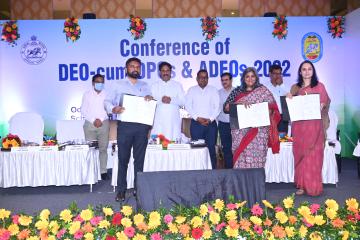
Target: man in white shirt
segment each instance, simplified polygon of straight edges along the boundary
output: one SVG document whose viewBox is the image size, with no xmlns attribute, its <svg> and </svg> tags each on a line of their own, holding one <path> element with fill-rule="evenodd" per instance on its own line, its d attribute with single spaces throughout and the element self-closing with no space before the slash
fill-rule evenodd
<svg viewBox="0 0 360 240">
<path fill-rule="evenodd" d="M 210 155 L 213 169 L 216 169 L 216 153 L 215 148 L 217 137 L 217 126 L 216 119 L 220 112 L 220 105 L 219 107 L 220 100 L 219 96 L 218 91 L 215 87 L 208 85 L 208 74 L 207 70 L 200 70 L 197 74 L 197 78 L 198 86 L 194 86 L 189 89 L 186 96 L 185 105 L 186 110 L 188 111 L 192 118 L 190 128 L 191 138 L 194 140 L 200 139 L 204 139 L 206 143 L 209 150 Z"/>
<path fill-rule="evenodd" d="M 103 90 L 104 86 L 104 77 L 100 74 L 95 74 L 92 79 L 92 89 L 84 93 L 82 100 L 81 111 L 82 115 L 85 119 L 85 122 L 83 126 L 86 141 L 91 141 L 96 140 L 98 141 L 101 176 L 102 180 L 108 180 L 109 178 L 107 174 L 107 160 L 108 156 L 107 151 L 109 140 L 109 124 L 107 112 L 106 113 L 104 102 L 106 95 L 105 91 Z"/>
<path fill-rule="evenodd" d="M 157 105 L 152 132 L 152 134 L 160 134 L 164 135 L 168 139 L 174 141 L 181 138 L 181 120 L 180 115 L 179 108 L 184 105 L 184 92 L 181 84 L 171 79 L 171 75 L 172 67 L 170 63 L 166 62 L 162 62 L 159 66 L 159 74 L 161 79 L 152 85 L 151 89 L 152 95 L 157 102 Z"/>
<path fill-rule="evenodd" d="M 288 126 L 289 122 L 283 120 L 282 110 L 281 105 L 280 97 L 282 96 L 286 96 L 286 94 L 290 91 L 286 87 L 283 82 L 282 73 L 282 67 L 279 65 L 273 64 L 275 65 L 271 65 L 269 70 L 270 82 L 270 83 L 265 86 L 270 90 L 274 97 L 281 115 L 281 120 L 278 125 L 278 131 L 281 132 L 288 133 Z"/>
<path fill-rule="evenodd" d="M 219 133 L 221 141 L 222 149 L 224 156 L 225 168 L 228 169 L 232 169 L 233 167 L 232 143 L 230 124 L 229 115 L 228 113 L 224 113 L 223 108 L 223 106 L 229 95 L 234 88 L 233 86 L 232 88 L 232 75 L 228 72 L 226 72 L 221 75 L 221 83 L 223 88 L 219 90 L 218 91 L 220 99 L 220 105 L 221 111 L 217 119 L 218 121 L 218 125 Z"/>
</svg>

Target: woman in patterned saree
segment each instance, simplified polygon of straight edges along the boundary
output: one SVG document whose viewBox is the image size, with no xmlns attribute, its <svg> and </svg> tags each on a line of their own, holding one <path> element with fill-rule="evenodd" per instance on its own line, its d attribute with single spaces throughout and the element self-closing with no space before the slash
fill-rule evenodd
<svg viewBox="0 0 360 240">
<path fill-rule="evenodd" d="M 234 168 L 263 168 L 265 165 L 268 148 L 270 146 L 275 154 L 279 152 L 279 140 L 277 128 L 277 125 L 280 120 L 280 114 L 275 100 L 272 94 L 264 85 L 260 84 L 258 75 L 255 68 L 247 68 L 243 73 L 241 79 L 241 85 L 233 90 L 224 104 L 224 111 L 229 113 L 230 104 L 243 104 L 247 108 L 256 103 L 268 102 L 270 116 L 270 126 L 259 127 L 255 128 L 231 129 Z"/>
<path fill-rule="evenodd" d="M 322 169 L 324 153 L 325 136 L 326 130 L 329 125 L 329 119 L 328 114 L 330 99 L 324 86 L 318 79 L 314 65 L 309 61 L 305 61 L 300 64 L 298 72 L 298 82 L 292 86 L 290 92 L 287 96 L 290 98 L 295 95 L 320 94 L 321 119 L 301 121 L 292 122 L 292 135 L 294 140 L 293 145 L 293 150 L 295 165 L 295 177 L 294 175 L 295 184 L 298 189 L 296 192 L 297 195 L 301 195 L 305 193 L 312 196 L 317 196 L 321 194 L 323 189 L 322 184 Z"/>
</svg>

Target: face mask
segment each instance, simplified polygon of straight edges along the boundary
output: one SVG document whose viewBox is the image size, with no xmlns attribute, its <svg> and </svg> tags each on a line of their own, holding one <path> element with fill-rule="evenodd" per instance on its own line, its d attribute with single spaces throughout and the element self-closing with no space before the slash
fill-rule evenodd
<svg viewBox="0 0 360 240">
<path fill-rule="evenodd" d="M 95 83 L 94 85 L 94 89 L 98 91 L 102 91 L 104 87 L 104 83 Z"/>
</svg>

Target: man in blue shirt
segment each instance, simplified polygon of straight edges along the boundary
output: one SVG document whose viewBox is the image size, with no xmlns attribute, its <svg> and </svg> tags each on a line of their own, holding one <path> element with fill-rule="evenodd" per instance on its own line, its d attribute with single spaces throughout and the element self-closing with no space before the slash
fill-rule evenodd
<svg viewBox="0 0 360 240">
<path fill-rule="evenodd" d="M 126 94 L 145 97 L 145 100 L 151 100 L 151 90 L 147 83 L 140 81 L 141 63 L 140 59 L 136 58 L 131 58 L 126 61 L 126 70 L 127 78 L 119 81 L 109 94 L 105 101 L 105 105 L 107 112 L 116 114 L 117 124 L 118 124 L 117 131 L 118 159 L 118 176 L 117 180 L 118 192 L 116 197 L 116 201 L 125 201 L 125 194 L 127 187 L 127 169 L 131 154 L 131 150 L 133 147 L 134 167 L 134 177 L 135 175 L 134 184 L 134 196 L 136 196 L 136 173 L 143 171 L 144 160 L 148 141 L 148 134 L 151 128 L 151 126 L 139 123 L 127 122 L 118 120 L 121 113 L 127 110 L 122 105 L 123 96 Z"/>
</svg>

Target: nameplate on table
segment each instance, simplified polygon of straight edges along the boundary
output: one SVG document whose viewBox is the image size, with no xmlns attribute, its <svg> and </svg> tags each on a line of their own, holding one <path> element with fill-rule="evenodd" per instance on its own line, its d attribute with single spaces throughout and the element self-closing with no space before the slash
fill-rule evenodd
<svg viewBox="0 0 360 240">
<path fill-rule="evenodd" d="M 161 144 L 148 144 L 147 147 L 146 151 L 147 150 L 162 150 L 163 148 Z"/>
<path fill-rule="evenodd" d="M 78 151 L 82 150 L 83 151 L 87 151 L 89 150 L 89 146 L 87 145 L 69 145 L 65 146 L 65 151 Z"/>
<path fill-rule="evenodd" d="M 13 147 L 11 148 L 11 152 L 35 152 L 39 151 L 40 146 L 24 146 L 22 147 Z"/>
<path fill-rule="evenodd" d="M 168 144 L 168 145 L 167 149 L 170 150 L 187 150 L 191 149 L 191 148 L 190 144 Z"/>
<path fill-rule="evenodd" d="M 41 146 L 39 147 L 39 151 L 46 151 L 44 152 L 51 151 L 58 151 L 58 149 L 59 151 L 58 146 L 54 146 L 56 145 L 52 146 Z"/>
</svg>

